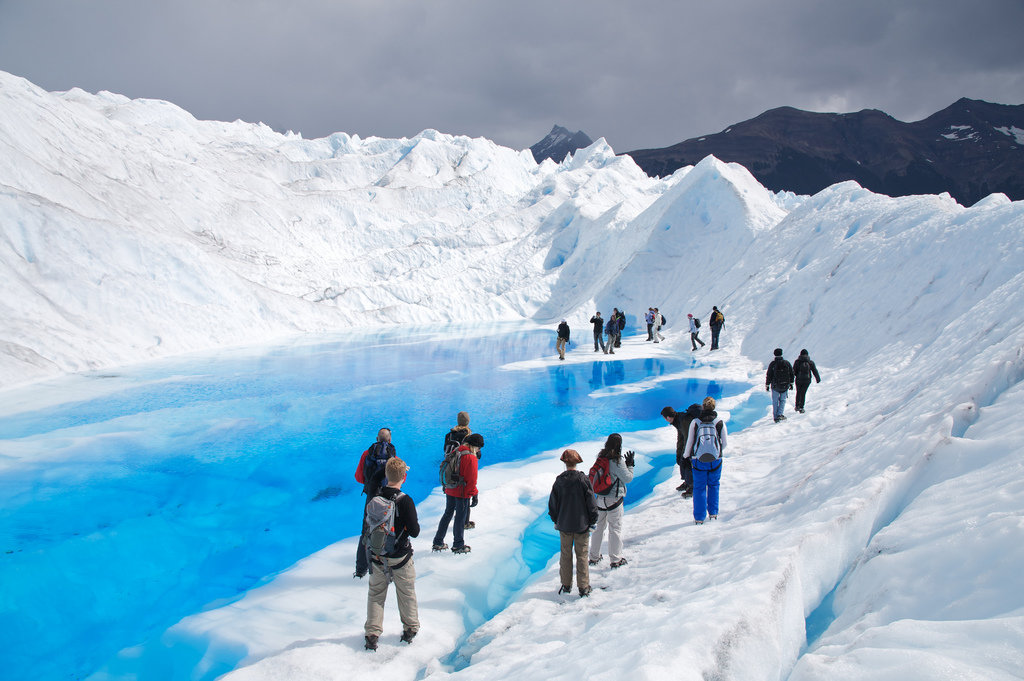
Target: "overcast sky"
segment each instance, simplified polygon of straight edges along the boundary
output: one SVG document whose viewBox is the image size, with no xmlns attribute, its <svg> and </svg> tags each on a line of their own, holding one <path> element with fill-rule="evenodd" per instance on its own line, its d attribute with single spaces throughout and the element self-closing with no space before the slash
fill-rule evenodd
<svg viewBox="0 0 1024 681">
<path fill-rule="evenodd" d="M 663 146 L 719 130 L 783 104 L 816 111 L 847 112 L 876 107 L 904 121 L 919 120 L 964 96 L 1007 104 L 1024 104 L 1024 0 L 645 0 L 0 0 L 0 69 L 28 79 L 47 90 L 82 89 L 169 100 L 202 119 L 261 121 L 280 131 L 293 130 L 310 139 L 341 131 L 362 136 L 409 137 L 429 127 L 448 133 L 483 136 L 516 149 L 530 146 L 557 124 L 606 139 L 619 152 Z"/>
</svg>

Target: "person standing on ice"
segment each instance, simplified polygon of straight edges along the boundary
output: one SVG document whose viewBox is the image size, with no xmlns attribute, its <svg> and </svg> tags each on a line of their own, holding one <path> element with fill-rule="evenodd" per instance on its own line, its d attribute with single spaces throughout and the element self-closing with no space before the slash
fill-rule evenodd
<svg viewBox="0 0 1024 681">
<path fill-rule="evenodd" d="M 446 486 L 444 490 L 446 497 L 446 508 L 439 522 L 432 546 L 433 551 L 448 550 L 448 545 L 444 542 L 449 524 L 454 516 L 452 553 L 470 553 L 471 547 L 465 544 L 464 535 L 466 520 L 472 498 L 478 494 L 477 484 L 478 478 L 478 455 L 484 444 L 484 438 L 478 433 L 471 433 L 456 451 L 459 458 L 459 470 L 457 483 L 450 487 Z"/>
<path fill-rule="evenodd" d="M 702 348 L 706 344 L 699 339 L 699 322 L 692 314 L 688 314 L 689 328 L 691 339 L 692 351 L 696 351 L 698 342 Z"/>
<path fill-rule="evenodd" d="M 717 519 L 719 512 L 719 493 L 722 463 L 722 455 L 727 443 L 727 427 L 715 410 L 716 406 L 715 399 L 709 396 L 703 400 L 700 416 L 691 422 L 684 451 L 692 461 L 693 477 L 693 516 L 696 524 L 702 524 L 708 515 L 712 519 Z"/>
<path fill-rule="evenodd" d="M 660 330 L 664 324 L 664 318 L 657 307 L 653 309 L 654 314 L 653 321 L 654 325 L 653 334 L 653 342 L 658 343 L 666 338 L 660 333 Z"/>
<path fill-rule="evenodd" d="M 466 439 L 472 432 L 469 427 L 470 417 L 468 413 L 464 411 L 460 411 L 457 415 L 457 425 L 448 432 L 445 437 L 443 447 L 443 453 L 447 453 L 456 449 L 460 446 L 464 444 Z M 475 528 L 475 524 L 470 518 L 471 512 L 471 508 L 477 505 L 478 501 L 478 495 L 474 495 L 470 503 L 470 507 L 466 512 L 464 528 L 469 529 Z M 481 457 L 478 449 L 477 456 L 478 462 Z"/>
<path fill-rule="evenodd" d="M 616 336 L 616 329 L 618 321 L 615 311 L 612 314 L 604 324 L 606 340 L 605 353 L 608 354 L 615 354 L 614 351 Z"/>
<path fill-rule="evenodd" d="M 633 480 L 634 452 L 628 450 L 624 457 L 621 452 L 622 441 L 621 434 L 613 433 L 608 436 L 603 449 L 599 453 L 589 477 L 595 496 L 598 518 L 589 543 L 589 565 L 596 565 L 602 559 L 601 550 L 606 526 L 608 530 L 608 538 L 610 567 L 614 569 L 628 563 L 622 555 L 622 524 L 624 513 L 624 498 L 626 494 L 626 485 Z"/>
<path fill-rule="evenodd" d="M 800 413 L 804 413 L 804 407 L 807 388 L 810 386 L 812 375 L 816 382 L 820 383 L 820 378 L 814 362 L 809 358 L 809 354 L 806 349 L 802 349 L 797 359 L 793 364 L 796 391 L 795 396 L 795 410 Z"/>
<path fill-rule="evenodd" d="M 557 330 L 557 337 L 556 348 L 558 352 L 560 361 L 565 359 L 565 350 L 570 338 L 570 329 L 566 320 L 562 319 Z"/>
<path fill-rule="evenodd" d="M 645 320 L 647 327 L 648 334 L 647 341 L 652 341 L 654 338 L 653 334 L 654 318 L 654 308 L 649 308 L 645 316 Z"/>
<path fill-rule="evenodd" d="M 770 390 L 772 395 L 773 418 L 775 423 L 786 419 L 784 412 L 788 391 L 793 387 L 794 377 L 793 369 L 789 362 L 783 358 L 783 352 L 782 348 L 775 348 L 774 353 L 774 358 L 768 367 L 765 378 L 766 390 Z"/>
<path fill-rule="evenodd" d="M 581 597 L 588 596 L 591 592 L 589 577 L 588 550 L 589 531 L 598 522 L 598 513 L 592 487 L 588 477 L 575 468 L 583 460 L 577 451 L 567 448 L 560 457 L 567 469 L 555 479 L 549 498 L 549 515 L 560 534 L 560 576 L 561 586 L 558 593 L 568 593 L 572 590 L 573 564 L 575 560 L 577 586 Z"/>
<path fill-rule="evenodd" d="M 701 408 L 699 404 L 693 403 L 683 412 L 677 412 L 670 406 L 663 407 L 661 414 L 665 420 L 677 430 L 676 461 L 679 467 L 682 483 L 676 489 L 685 498 L 693 495 L 693 484 L 692 463 L 686 451 L 686 443 L 691 422 L 700 415 Z"/>
<path fill-rule="evenodd" d="M 605 322 L 598 310 L 590 321 L 593 325 L 594 346 L 595 352 L 599 352 L 599 344 L 601 351 L 607 352 L 603 336 Z"/>
<path fill-rule="evenodd" d="M 386 484 L 378 495 L 394 504 L 393 527 L 393 549 L 381 555 L 370 557 L 370 573 L 367 604 L 367 617 L 364 625 L 365 649 L 376 651 L 379 637 L 383 632 L 384 609 L 389 583 L 394 582 L 403 631 L 401 641 L 410 644 L 420 628 L 415 587 L 415 569 L 412 558 L 413 550 L 409 539 L 417 537 L 420 531 L 416 508 L 412 498 L 400 491 L 406 479 L 408 467 L 401 459 L 394 457 L 389 459 L 385 467 Z"/>
<path fill-rule="evenodd" d="M 718 310 L 717 306 L 713 306 L 713 311 L 710 316 L 709 320 L 709 324 L 712 336 L 710 349 L 711 351 L 719 349 L 719 336 L 725 320 L 724 315 Z"/>
<path fill-rule="evenodd" d="M 376 440 L 368 449 L 363 452 L 355 473 L 355 480 L 363 485 L 363 493 L 366 497 L 364 504 L 364 517 L 365 515 L 365 506 L 378 492 L 385 480 L 385 468 L 387 461 L 397 455 L 395 447 L 391 442 L 391 429 L 382 427 L 378 432 Z M 353 576 L 358 579 L 365 576 L 368 569 L 367 551 L 361 533 L 357 547 L 356 566 Z"/>
</svg>

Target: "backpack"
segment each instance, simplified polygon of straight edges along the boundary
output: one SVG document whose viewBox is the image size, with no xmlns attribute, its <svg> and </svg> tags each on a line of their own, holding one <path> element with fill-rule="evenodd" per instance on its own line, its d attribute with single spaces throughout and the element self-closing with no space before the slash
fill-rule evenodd
<svg viewBox="0 0 1024 681">
<path fill-rule="evenodd" d="M 724 323 L 724 315 L 720 311 L 716 311 L 712 317 L 712 324 L 720 325 Z"/>
<path fill-rule="evenodd" d="M 375 478 L 383 476 L 385 467 L 388 459 L 396 456 L 396 451 L 393 443 L 376 441 L 368 449 L 364 463 L 363 472 L 364 485 L 371 485 Z"/>
<path fill-rule="evenodd" d="M 810 383 L 812 376 L 810 360 L 799 360 L 794 364 L 796 381 L 802 382 Z"/>
<path fill-rule="evenodd" d="M 668 325 L 668 322 L 664 315 L 661 315 L 661 326 L 663 326 L 663 327 Z"/>
<path fill-rule="evenodd" d="M 721 446 L 715 422 L 698 421 L 695 433 L 695 442 L 693 452 L 694 459 L 703 463 L 710 463 L 721 458 Z"/>
<path fill-rule="evenodd" d="M 395 551 L 396 543 L 395 522 L 397 501 L 404 496 L 400 491 L 392 500 L 380 495 L 374 497 L 368 502 L 364 519 L 364 543 L 370 556 L 382 559 Z"/>
<path fill-rule="evenodd" d="M 446 451 L 439 468 L 439 477 L 440 483 L 443 489 L 452 489 L 460 486 L 463 482 L 460 473 L 460 468 L 461 456 L 467 452 L 459 452 L 460 445 L 452 445 Z"/>
<path fill-rule="evenodd" d="M 700 318 L 694 317 L 693 319 L 695 327 L 695 328 L 699 329 L 701 327 L 701 323 L 699 319 Z"/>
<path fill-rule="evenodd" d="M 614 485 L 614 481 L 610 474 L 609 459 L 602 457 L 598 457 L 589 472 L 588 476 L 595 494 L 604 495 L 610 493 Z"/>
</svg>

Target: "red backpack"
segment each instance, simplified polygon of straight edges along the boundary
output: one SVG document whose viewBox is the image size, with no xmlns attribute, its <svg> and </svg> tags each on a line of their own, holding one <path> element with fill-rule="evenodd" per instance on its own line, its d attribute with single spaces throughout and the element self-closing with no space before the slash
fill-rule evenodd
<svg viewBox="0 0 1024 681">
<path fill-rule="evenodd" d="M 609 493 L 614 485 L 614 481 L 610 474 L 609 463 L 609 459 L 599 456 L 589 471 L 589 479 L 593 489 L 596 494 L 603 495 Z"/>
</svg>

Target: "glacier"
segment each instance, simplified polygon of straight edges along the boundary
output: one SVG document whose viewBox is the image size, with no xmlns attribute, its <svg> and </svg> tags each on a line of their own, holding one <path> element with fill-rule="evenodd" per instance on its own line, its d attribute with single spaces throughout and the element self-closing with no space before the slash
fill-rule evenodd
<svg viewBox="0 0 1024 681">
<path fill-rule="evenodd" d="M 693 375 L 754 383 L 727 411 L 754 397 L 773 347 L 810 350 L 824 378 L 808 395 L 808 412 L 776 426 L 763 416 L 729 440 L 721 522 L 693 528 L 669 478 L 625 515 L 627 569 L 594 577 L 608 587 L 581 601 L 556 599 L 557 577 L 549 566 L 483 620 L 466 615 L 488 604 L 487 583 L 509 563 L 558 469 L 557 450 L 485 469 L 490 499 L 508 501 L 473 514 L 483 532 L 469 561 L 452 565 L 424 555 L 420 594 L 425 629 L 411 647 L 386 640 L 375 657 L 359 649 L 365 586 L 348 577 L 351 536 L 306 557 L 229 604 L 196 612 L 167 631 L 164 640 L 202 640 L 207 649 L 195 670 L 161 670 L 171 678 L 187 678 L 231 659 L 230 679 L 369 678 L 577 678 L 794 679 L 1019 678 L 1024 664 L 1024 548 L 1023 430 L 1019 418 L 1024 402 L 1024 204 L 996 195 L 963 207 L 947 195 L 889 198 L 843 182 L 810 197 L 765 191 L 744 168 L 710 158 L 663 179 L 650 178 L 601 139 L 558 164 L 489 142 L 428 130 L 410 139 L 359 138 L 340 133 L 314 141 L 249 123 L 199 121 L 171 103 L 79 91 L 49 93 L 16 76 L 0 73 L 0 310 L 0 412 L 14 415 L 66 399 L 60 380 L 150 360 L 233 347 L 264 347 L 303 335 L 418 324 L 569 321 L 584 350 L 592 311 L 624 308 L 634 331 L 646 306 L 657 305 L 670 320 L 668 345 L 655 349 L 635 335 L 624 342 L 626 357 L 696 357 Z M 714 304 L 727 314 L 722 352 L 691 354 L 681 323 L 689 311 L 705 319 Z M 653 453 L 672 451 L 675 433 L 664 427 L 623 434 Z M 0 477 L 21 465 L 25 449 L 16 439 L 0 441 Z M 441 509 L 434 494 L 422 506 L 425 528 Z M 590 457 L 603 433 L 570 445 Z M 119 679 L 116 659 L 93 676 Z M 577 347 L 569 362 L 596 361 Z M 546 367 L 554 357 L 539 356 L 525 365 Z"/>
</svg>

